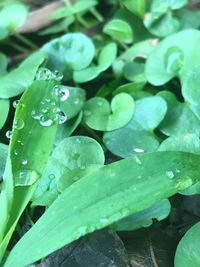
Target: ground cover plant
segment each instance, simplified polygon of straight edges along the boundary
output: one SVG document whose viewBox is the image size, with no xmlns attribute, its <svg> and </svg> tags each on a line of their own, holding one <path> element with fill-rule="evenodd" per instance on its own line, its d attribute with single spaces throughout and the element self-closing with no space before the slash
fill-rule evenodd
<svg viewBox="0 0 200 267">
<path fill-rule="evenodd" d="M 199 247 L 200 243 L 200 56 L 200 13 L 198 1 L 173 0 L 104 0 L 28 1 L 2 0 L 0 4 L 0 266 L 9 267 L 41 266 L 92 267 L 100 266 L 115 267 L 139 266 L 170 267 L 200 267 Z"/>
</svg>

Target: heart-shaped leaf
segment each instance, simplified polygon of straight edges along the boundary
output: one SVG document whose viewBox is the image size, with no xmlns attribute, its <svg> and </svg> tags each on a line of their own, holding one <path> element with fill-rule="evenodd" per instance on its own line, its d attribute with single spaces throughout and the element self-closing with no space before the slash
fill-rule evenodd
<svg viewBox="0 0 200 267">
<path fill-rule="evenodd" d="M 109 35 L 115 40 L 126 43 L 128 44 L 133 42 L 133 31 L 131 27 L 126 21 L 119 19 L 113 19 L 106 24 L 103 29 L 103 32 Z"/>
<path fill-rule="evenodd" d="M 66 78 L 70 78 L 73 71 L 76 70 L 76 71 L 81 70 L 89 66 L 92 61 L 93 57 L 94 57 L 95 51 L 94 45 L 90 38 L 85 35 L 81 33 L 68 33 L 44 45 L 42 48 L 43 51 L 47 52 L 48 56 L 48 66 L 50 69 L 62 71 Z"/>
<path fill-rule="evenodd" d="M 112 153 L 121 157 L 129 157 L 139 152 L 150 152 L 154 151 L 159 147 L 159 143 L 154 134 L 153 131 L 160 123 L 163 119 L 167 110 L 166 104 L 161 97 L 155 96 L 147 97 L 143 99 L 135 101 L 135 111 L 132 118 L 127 125 L 120 129 L 110 132 L 104 133 L 104 142 L 106 146 Z"/>
<path fill-rule="evenodd" d="M 111 131 L 122 127 L 129 122 L 133 114 L 134 110 L 134 102 L 133 98 L 129 95 L 125 93 L 122 93 L 117 95 L 112 99 L 111 106 L 110 106 L 108 101 L 105 99 L 101 97 L 95 97 L 86 102 L 85 106 L 84 107 L 84 121 L 90 128 L 101 131 Z"/>
</svg>

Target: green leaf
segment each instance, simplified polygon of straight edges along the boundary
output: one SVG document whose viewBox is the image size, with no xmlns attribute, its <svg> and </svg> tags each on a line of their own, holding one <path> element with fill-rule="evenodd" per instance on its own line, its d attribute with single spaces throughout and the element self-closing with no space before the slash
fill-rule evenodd
<svg viewBox="0 0 200 267">
<path fill-rule="evenodd" d="M 131 0 L 121 0 L 121 3 L 130 11 L 134 14 L 142 18 L 144 16 L 145 10 L 145 4 L 146 6 L 145 0 L 135 0 L 134 2 Z"/>
<path fill-rule="evenodd" d="M 188 0 L 154 0 L 152 1 L 151 10 L 153 12 L 164 12 L 168 10 L 169 9 L 170 9 L 174 10 L 179 9 L 186 5 L 188 2 Z"/>
<path fill-rule="evenodd" d="M 195 267 L 200 266 L 199 250 L 200 244 L 199 234 L 200 232 L 200 223 L 197 223 L 189 229 L 179 243 L 176 251 L 175 260 L 175 267 L 186 267 L 190 266 L 191 267 Z"/>
<path fill-rule="evenodd" d="M 87 11 L 89 9 L 90 9 L 96 5 L 97 5 L 98 2 L 95 0 L 89 0 L 85 1 L 83 0 L 79 0 L 79 1 L 70 6 L 60 8 L 54 12 L 53 13 L 50 17 L 52 19 L 59 19 L 74 15 L 75 14 L 81 13 Z"/>
<path fill-rule="evenodd" d="M 93 65 L 85 69 L 78 71 L 74 71 L 73 74 L 73 80 L 78 83 L 82 83 L 90 81 L 96 78 L 100 73 L 101 72 L 99 67 Z"/>
<path fill-rule="evenodd" d="M 165 199 L 144 210 L 137 213 L 121 220 L 112 225 L 112 228 L 116 231 L 131 231 L 136 230 L 143 227 L 147 227 L 151 225 L 153 221 L 153 219 L 160 221 L 164 219 L 169 215 L 171 208 L 171 206 L 169 200 Z"/>
<path fill-rule="evenodd" d="M 117 45 L 114 43 L 109 43 L 104 47 L 100 53 L 98 60 L 98 66 L 101 72 L 104 71 L 110 67 L 114 61 L 117 55 Z"/>
<path fill-rule="evenodd" d="M 85 101 L 85 91 L 82 89 L 77 87 L 63 86 L 60 87 L 67 88 L 66 89 L 69 95 L 66 101 L 61 102 L 60 105 L 61 110 L 65 112 L 67 116 L 68 119 L 70 119 L 74 117 L 79 113 L 82 108 Z M 59 89 L 60 86 L 58 86 Z"/>
<path fill-rule="evenodd" d="M 52 90 L 55 84 L 53 81 L 35 81 L 26 91 L 21 98 L 16 110 L 13 126 L 13 132 L 9 149 L 9 155 L 4 176 L 3 188 L 0 197 L 0 202 L 1 206 L 0 213 L 1 218 L 0 231 L 0 260 L 1 260 L 9 240 L 15 228 L 17 222 L 24 209 L 28 203 L 35 189 L 37 182 L 41 175 L 51 151 L 55 136 L 57 127 L 57 124 L 55 123 L 48 127 L 42 126 L 40 122 L 32 117 L 33 110 L 41 108 L 42 104 L 41 103 L 47 98 L 52 96 Z"/>
<path fill-rule="evenodd" d="M 194 66 L 199 64 L 199 58 L 198 53 L 194 52 L 199 50 L 198 45 L 200 39 L 200 35 L 199 31 L 192 29 L 188 29 L 190 30 L 185 30 L 170 36 L 159 43 L 149 56 L 146 63 L 146 75 L 148 82 L 156 86 L 164 84 L 176 76 L 183 77 L 184 80 L 185 75 L 186 77 L 187 72 L 191 70 Z M 183 61 L 179 69 L 174 72 L 173 66 L 174 60 L 177 61 L 177 57 L 179 60 L 181 56 L 182 57 Z M 177 55 L 177 50 L 179 51 Z M 172 66 L 172 69 L 169 67 Z"/>
<path fill-rule="evenodd" d="M 151 152 L 155 151 L 158 147 L 159 143 L 153 132 L 153 131 L 160 123 L 163 119 L 165 115 L 167 109 L 165 101 L 161 97 L 156 96 L 148 97 L 143 99 L 135 101 L 135 111 L 132 118 L 127 125 L 120 129 L 110 132 L 104 133 L 104 142 L 106 146 L 112 153 L 121 157 L 129 157 L 139 152 Z"/>
<path fill-rule="evenodd" d="M 122 93 L 117 95 L 112 99 L 111 106 L 109 104 L 107 100 L 101 97 L 95 97 L 88 100 L 84 106 L 84 121 L 86 125 L 93 129 L 101 131 L 111 131 L 122 127 L 129 122 L 133 114 L 134 110 L 134 102 L 133 98 L 129 95 L 125 93 Z"/>
<path fill-rule="evenodd" d="M 7 71 L 6 71 L 8 63 L 7 57 L 2 53 L 0 53 L 0 76 L 1 76 L 5 75 Z"/>
<path fill-rule="evenodd" d="M 85 171 L 87 174 L 87 167 L 91 165 L 104 165 L 104 155 L 103 151 L 101 147 L 94 139 L 84 136 L 72 136 L 65 139 L 58 144 L 54 150 L 49 160 L 45 170 L 33 198 L 34 202 L 33 205 L 37 204 L 41 204 L 37 199 L 45 192 L 49 189 L 52 189 L 56 187 L 59 180 L 62 178 L 62 183 L 71 184 L 77 180 L 82 171 Z"/>
<path fill-rule="evenodd" d="M 167 113 L 164 119 L 160 125 L 159 128 L 163 133 L 169 136 L 187 133 L 193 133 L 199 135 L 200 133 L 200 121 L 199 119 L 193 111 L 191 107 L 188 103 L 182 103 L 177 100 L 174 94 L 168 91 L 162 91 L 162 92 L 158 94 L 165 99 L 167 103 L 168 109 Z"/>
<path fill-rule="evenodd" d="M 8 34 L 13 31 L 24 23 L 28 13 L 27 7 L 24 4 L 17 2 L 13 3 L 11 3 L 6 5 L 0 12 L 0 39 L 6 38 Z M 3 33 L 2 35 L 2 31 L 3 29 Z"/>
<path fill-rule="evenodd" d="M 110 21 L 104 26 L 103 31 L 105 33 L 112 37 L 113 39 L 118 41 L 123 42 L 128 44 L 133 42 L 133 31 L 131 27 L 126 21 L 119 19 L 114 19 Z"/>
<path fill-rule="evenodd" d="M 199 173 L 199 156 L 192 154 L 181 152 L 158 152 L 142 154 L 136 157 L 130 158 L 102 167 L 90 175 L 86 176 L 66 189 L 49 208 L 45 213 L 25 235 L 20 240 L 9 255 L 4 267 L 19 267 L 28 265 L 44 257 L 54 251 L 84 235 L 111 224 L 130 215 L 143 210 L 153 205 L 157 202 L 169 197 L 198 181 Z M 174 178 L 168 175 L 169 170 L 174 172 Z M 178 167 L 179 172 L 175 172 Z"/>
<path fill-rule="evenodd" d="M 8 146 L 4 144 L 0 143 L 0 178 L 1 176 L 2 178 L 5 169 L 6 161 L 8 154 Z M 1 178 L 0 179 L 1 181 Z"/>
<path fill-rule="evenodd" d="M 0 130 L 4 125 L 5 123 L 9 112 L 10 104 L 9 100 L 5 99 L 0 99 L 0 115 L 1 113 L 0 118 Z"/>
<path fill-rule="evenodd" d="M 40 51 L 33 54 L 23 61 L 18 68 L 15 69 L 4 76 L 0 77 L 0 82 L 1 86 L 0 91 L 0 98 L 10 98 L 18 95 L 22 93 L 32 82 L 40 65 L 43 63 L 46 58 L 46 54 Z"/>
<path fill-rule="evenodd" d="M 149 31 L 151 33 L 159 37 L 165 37 L 174 33 L 178 31 L 180 26 L 180 24 L 178 20 L 172 16 L 171 12 L 163 13 L 163 11 L 161 12 L 147 13 L 144 18 L 144 24 Z"/>
<path fill-rule="evenodd" d="M 145 64 L 143 63 L 134 62 L 130 62 L 126 64 L 125 63 L 123 70 L 124 77 L 129 81 L 137 83 L 145 83 L 146 81 L 146 79 L 144 71 Z"/>
<path fill-rule="evenodd" d="M 47 64 L 50 69 L 62 71 L 67 79 L 68 78 L 71 77 L 71 72 L 75 70 L 76 71 L 82 70 L 89 66 L 92 61 L 95 54 L 95 48 L 92 40 L 85 35 L 81 33 L 68 33 L 45 44 L 42 48 L 43 51 L 47 52 L 48 56 L 48 64 Z"/>
</svg>

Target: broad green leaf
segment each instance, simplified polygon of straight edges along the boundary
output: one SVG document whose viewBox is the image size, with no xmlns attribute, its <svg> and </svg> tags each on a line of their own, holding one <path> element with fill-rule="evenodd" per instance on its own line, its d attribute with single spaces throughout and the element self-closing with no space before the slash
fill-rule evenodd
<svg viewBox="0 0 200 267">
<path fill-rule="evenodd" d="M 10 104 L 9 100 L 5 99 L 0 99 L 0 130 L 4 125 L 5 123 L 9 112 Z"/>
<path fill-rule="evenodd" d="M 198 154 L 200 154 L 200 140 L 198 135 L 190 133 L 189 134 L 185 133 L 185 134 L 174 135 L 164 140 L 161 144 L 158 150 L 161 151 L 180 151 L 193 153 Z M 182 192 L 181 193 L 185 195 L 199 194 L 200 190 L 200 183 L 198 182 L 199 183 L 193 185 Z"/>
<path fill-rule="evenodd" d="M 48 56 L 48 64 L 47 64 L 50 69 L 62 71 L 66 78 L 70 78 L 73 71 L 78 71 L 84 69 L 89 66 L 93 59 L 95 52 L 95 48 L 92 40 L 85 35 L 81 33 L 68 33 L 45 44 L 42 48 L 43 51 L 47 52 Z"/>
<path fill-rule="evenodd" d="M 167 103 L 168 109 L 167 113 L 164 119 L 160 125 L 159 128 L 163 133 L 169 136 L 187 133 L 192 133 L 199 135 L 200 133 L 200 121 L 199 119 L 193 111 L 188 103 L 182 103 L 177 100 L 174 94 L 168 91 L 162 91 L 162 92 L 158 94 L 165 99 Z"/>
<path fill-rule="evenodd" d="M 104 163 L 104 155 L 103 151 L 101 147 L 94 139 L 84 136 L 73 136 L 64 139 L 57 145 L 48 161 L 48 163 L 33 198 L 34 201 L 49 189 L 55 188 L 58 182 L 62 176 L 66 183 L 71 183 L 75 180 L 73 179 L 76 175 L 76 181 L 77 179 L 79 170 L 85 170 L 88 166 L 97 164 L 102 166 Z M 72 170 L 74 172 L 71 174 Z"/>
<path fill-rule="evenodd" d="M 139 152 L 151 152 L 155 151 L 158 147 L 159 143 L 153 131 L 160 123 L 163 119 L 165 115 L 167 109 L 165 101 L 163 101 L 161 97 L 154 96 L 150 97 L 147 97 L 143 99 L 135 101 L 135 110 L 132 119 L 123 127 L 114 131 L 108 132 L 104 134 L 104 142 L 106 146 L 112 153 L 121 157 L 129 157 Z"/>
<path fill-rule="evenodd" d="M 73 241 L 84 235 L 111 224 L 130 215 L 145 209 L 185 188 L 198 181 L 199 173 L 199 155 L 197 155 L 181 152 L 158 152 L 142 154 L 136 157 L 125 159 L 102 167 L 95 172 L 82 178 L 64 191 L 49 208 L 45 213 L 25 235 L 20 240 L 9 255 L 4 267 L 9 267 L 13 266 L 17 267 L 26 266 L 46 256 L 52 252 Z M 169 170 L 174 173 L 174 178 L 168 175 Z M 176 171 L 178 167 L 179 172 Z"/>
<path fill-rule="evenodd" d="M 175 267 L 186 267 L 190 266 L 191 267 L 195 267 L 200 266 L 199 250 L 200 244 L 200 240 L 199 236 L 200 230 L 200 223 L 198 222 L 189 229 L 183 237 L 179 243 L 176 251 L 175 260 Z"/>
<path fill-rule="evenodd" d="M 7 35 L 23 24 L 27 16 L 28 12 L 27 8 L 23 3 L 15 2 L 16 3 L 11 3 L 6 5 L 0 12 L 0 39 L 7 37 Z M 2 33 L 3 30 L 3 35 Z"/>
<path fill-rule="evenodd" d="M 0 143 L 0 181 L 1 179 L 1 178 L 3 175 L 5 169 L 6 161 L 8 154 L 8 145 L 7 145 Z"/>
<path fill-rule="evenodd" d="M 84 106 L 84 121 L 86 125 L 93 129 L 101 131 L 111 131 L 122 127 L 129 122 L 133 114 L 134 110 L 134 102 L 133 98 L 129 95 L 125 93 L 123 93 L 116 95 L 112 100 L 111 105 L 109 105 L 109 102 L 105 99 L 101 97 L 95 97 L 88 100 Z"/>
<path fill-rule="evenodd" d="M 48 127 L 42 126 L 42 123 L 31 116 L 34 109 L 41 108 L 43 101 L 49 97 L 52 98 L 52 92 L 55 82 L 51 81 L 35 81 L 26 91 L 21 98 L 16 110 L 13 126 L 13 132 L 9 149 L 9 155 L 4 176 L 3 187 L 0 198 L 1 207 L 0 212 L 1 217 L 0 238 L 0 260 L 2 257 L 12 233 L 21 214 L 28 203 L 35 189 L 37 181 L 41 175 L 51 151 L 55 136 L 57 127 L 57 124 L 55 123 Z"/>
<path fill-rule="evenodd" d="M 134 37 L 132 28 L 131 27 L 126 21 L 119 19 L 114 19 L 110 21 L 104 26 L 103 31 L 105 33 L 112 37 L 113 39 L 118 41 L 123 42 L 128 44 L 133 42 L 133 37 Z"/>
<path fill-rule="evenodd" d="M 121 0 L 121 3 L 130 11 L 134 14 L 140 17 L 143 17 L 145 12 L 145 4 L 146 6 L 145 0 L 134 0 L 136 1 L 128 0 Z"/>
<path fill-rule="evenodd" d="M 172 35 L 160 42 L 157 46 L 148 57 L 146 65 L 146 75 L 148 82 L 154 85 L 163 85 L 174 77 L 177 76 L 184 78 L 187 72 L 192 70 L 195 65 L 199 63 L 199 57 L 197 52 L 199 48 L 197 44 L 199 43 L 200 37 L 200 32 L 193 29 L 188 29 L 190 30 L 185 30 Z M 176 65 L 177 59 L 182 58 L 182 63 L 179 69 L 174 71 L 174 65 Z"/>
<path fill-rule="evenodd" d="M 22 93 L 32 82 L 40 65 L 43 63 L 46 58 L 46 54 L 40 51 L 33 54 L 23 61 L 18 68 L 15 69 L 4 76 L 0 77 L 0 82 L 1 86 L 0 89 L 0 98 L 10 98 L 18 95 Z"/>
<path fill-rule="evenodd" d="M 136 230 L 143 227 L 147 227 L 151 225 L 153 221 L 153 219 L 160 221 L 164 219 L 169 215 L 171 208 L 171 206 L 169 200 L 165 199 L 144 210 L 137 213 L 121 220 L 112 225 L 112 228 L 117 231 L 131 231 Z"/>
</svg>

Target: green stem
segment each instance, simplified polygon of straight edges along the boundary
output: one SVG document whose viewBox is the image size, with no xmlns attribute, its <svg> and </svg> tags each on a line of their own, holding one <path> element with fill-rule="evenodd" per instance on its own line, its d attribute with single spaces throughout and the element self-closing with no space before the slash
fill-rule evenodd
<svg viewBox="0 0 200 267">
<path fill-rule="evenodd" d="M 100 22 L 103 22 L 104 20 L 103 16 L 98 12 L 96 8 L 94 8 L 94 7 L 90 9 L 90 11 L 95 18 Z"/>
<path fill-rule="evenodd" d="M 28 52 L 28 49 L 25 48 L 21 46 L 10 41 L 6 41 L 6 43 L 17 51 L 20 52 L 24 53 Z"/>
<path fill-rule="evenodd" d="M 14 36 L 24 44 L 28 46 L 30 48 L 36 50 L 34 49 L 38 49 L 38 46 L 34 43 L 24 36 L 18 33 L 14 33 L 16 34 Z"/>
<path fill-rule="evenodd" d="M 29 225 L 33 226 L 34 224 L 34 223 L 31 218 L 29 214 L 28 209 L 25 210 L 26 218 L 26 219 Z"/>
</svg>

